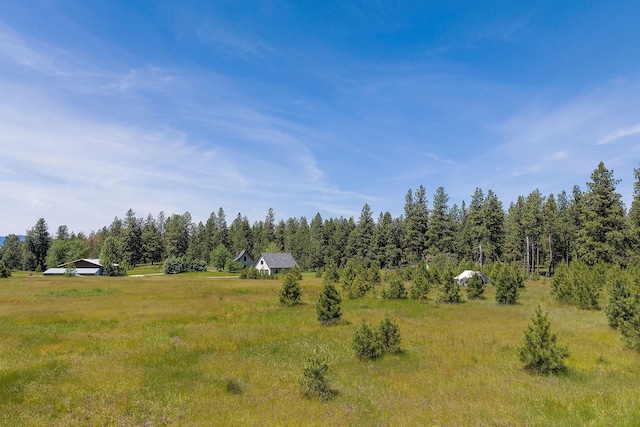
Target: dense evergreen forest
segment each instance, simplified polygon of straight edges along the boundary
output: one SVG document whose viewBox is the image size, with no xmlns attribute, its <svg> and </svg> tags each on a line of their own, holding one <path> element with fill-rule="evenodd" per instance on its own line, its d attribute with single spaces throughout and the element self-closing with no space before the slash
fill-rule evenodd
<svg viewBox="0 0 640 427">
<path fill-rule="evenodd" d="M 264 219 L 253 223 L 240 213 L 229 223 L 223 207 L 212 213 L 205 223 L 194 223 L 189 213 L 139 217 L 130 209 L 122 219 L 116 217 L 111 224 L 89 234 L 70 233 L 66 225 L 60 225 L 54 235 L 50 233 L 43 217 L 28 231 L 24 243 L 15 235 L 9 235 L 0 251 L 0 258 L 8 268 L 40 271 L 78 258 L 106 258 L 126 266 L 162 262 L 169 257 L 185 257 L 203 261 L 220 268 L 242 249 L 255 256 L 262 252 L 291 252 L 304 270 L 320 270 L 330 263 L 341 267 L 349 260 L 391 268 L 413 264 L 427 257 L 446 257 L 455 262 L 473 262 L 481 265 L 498 261 L 517 262 L 530 273 L 553 273 L 557 266 L 579 260 L 588 265 L 604 262 L 624 266 L 638 262 L 640 245 L 640 169 L 634 169 L 635 182 L 632 204 L 627 212 L 616 187 L 619 182 L 602 161 L 592 173 L 584 191 L 577 184 L 570 193 L 543 195 L 537 189 L 511 203 L 506 209 L 493 191 L 476 188 L 468 204 L 450 206 L 444 187 L 437 188 L 430 203 L 424 186 L 409 190 L 405 197 L 404 214 L 395 218 L 388 212 L 381 212 L 376 219 L 370 206 L 365 203 L 358 218 L 323 218 L 317 213 L 310 221 L 304 217 L 276 221 L 275 212 L 270 208 Z"/>
</svg>

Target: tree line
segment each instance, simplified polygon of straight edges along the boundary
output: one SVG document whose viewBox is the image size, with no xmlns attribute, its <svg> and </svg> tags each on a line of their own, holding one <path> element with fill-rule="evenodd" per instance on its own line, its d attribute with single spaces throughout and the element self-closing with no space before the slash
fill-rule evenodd
<svg viewBox="0 0 640 427">
<path fill-rule="evenodd" d="M 631 208 L 627 211 L 616 188 L 619 182 L 601 161 L 582 190 L 577 184 L 570 193 L 544 195 L 537 189 L 526 196 L 520 196 L 506 208 L 493 191 L 476 188 L 468 203 L 449 205 L 449 197 L 442 186 L 437 188 L 429 205 L 425 186 L 406 192 L 403 214 L 395 218 L 388 212 L 381 212 L 376 219 L 370 206 L 365 203 L 358 218 L 324 218 L 318 213 L 309 221 L 305 216 L 276 221 L 274 209 L 269 209 L 264 219 L 252 223 L 240 212 L 229 224 L 223 207 L 213 212 L 205 222 L 194 223 L 190 213 L 138 217 L 131 208 L 122 219 L 116 217 L 111 224 L 89 234 L 69 232 L 66 225 L 60 225 L 54 235 L 50 234 L 45 219 L 41 218 L 27 233 L 22 243 L 16 234 L 9 235 L 0 249 L 0 258 L 8 268 L 38 271 L 80 258 L 103 258 L 107 249 L 109 260 L 131 267 L 144 263 L 159 263 L 170 257 L 198 260 L 222 268 L 227 260 L 244 249 L 255 257 L 262 252 L 290 252 L 304 270 L 322 270 L 328 265 L 345 266 L 348 260 L 384 268 L 395 268 L 433 257 L 445 257 L 454 262 L 473 262 L 480 265 L 501 261 L 520 264 L 529 275 L 554 272 L 558 265 L 567 265 L 576 260 L 592 265 L 602 262 L 624 266 L 637 263 L 640 246 L 640 169 L 634 169 L 635 180 Z"/>
</svg>

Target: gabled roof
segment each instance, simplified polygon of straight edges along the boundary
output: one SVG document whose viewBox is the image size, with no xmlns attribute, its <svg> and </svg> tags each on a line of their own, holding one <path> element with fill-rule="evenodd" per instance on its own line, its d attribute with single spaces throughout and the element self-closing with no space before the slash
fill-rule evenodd
<svg viewBox="0 0 640 427">
<path fill-rule="evenodd" d="M 252 259 L 250 255 L 246 250 L 242 250 L 235 258 L 233 261 L 239 261 L 245 254 L 248 257 Z"/>
<path fill-rule="evenodd" d="M 103 267 L 100 262 L 100 259 L 78 259 L 73 261 L 72 261 L 59 265 L 58 268 L 63 268 L 67 266 L 68 265 L 73 264 L 77 266 L 77 264 L 81 264 L 85 266 L 89 264 L 95 265 L 96 268 L 100 268 Z"/>
<path fill-rule="evenodd" d="M 292 253 L 261 253 L 261 255 L 256 262 L 256 266 L 260 259 L 264 259 L 264 261 L 270 269 L 288 269 L 296 267 L 297 263 L 291 254 Z"/>
</svg>

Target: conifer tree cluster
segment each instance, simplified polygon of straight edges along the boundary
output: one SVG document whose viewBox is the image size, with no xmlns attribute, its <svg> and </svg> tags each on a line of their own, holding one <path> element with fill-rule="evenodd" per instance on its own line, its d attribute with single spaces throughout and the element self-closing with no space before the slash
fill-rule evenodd
<svg viewBox="0 0 640 427">
<path fill-rule="evenodd" d="M 364 319 L 359 327 L 356 328 L 352 340 L 352 346 L 355 357 L 361 360 L 372 359 L 378 358 L 385 353 L 399 353 L 402 351 L 401 346 L 401 337 L 399 328 L 392 318 L 387 314 L 376 329 L 369 326 Z"/>
</svg>

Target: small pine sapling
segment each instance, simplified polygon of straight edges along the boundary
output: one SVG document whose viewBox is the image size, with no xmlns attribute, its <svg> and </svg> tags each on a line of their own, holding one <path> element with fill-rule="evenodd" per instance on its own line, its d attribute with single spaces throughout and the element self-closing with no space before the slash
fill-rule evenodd
<svg viewBox="0 0 640 427">
<path fill-rule="evenodd" d="M 543 313 L 542 309 L 539 305 L 531 318 L 532 322 L 528 325 L 523 334 L 522 341 L 517 347 L 517 351 L 520 361 L 524 363 L 524 369 L 531 372 L 544 375 L 561 373 L 567 369 L 563 360 L 569 356 L 569 352 L 566 346 L 563 346 L 556 343 L 557 337 L 550 329 L 550 324 L 547 314 Z"/>
<path fill-rule="evenodd" d="M 410 295 L 411 299 L 423 301 L 428 299 L 428 295 L 430 291 L 430 285 L 427 279 L 424 275 L 418 275 L 413 279 L 413 284 L 410 290 Z"/>
<path fill-rule="evenodd" d="M 324 325 L 331 325 L 339 323 L 341 320 L 342 316 L 340 304 L 342 299 L 332 282 L 324 285 L 321 291 L 316 304 L 317 319 Z"/>
<path fill-rule="evenodd" d="M 379 357 L 382 353 L 382 349 L 380 344 L 378 335 L 363 319 L 362 324 L 356 328 L 352 341 L 352 347 L 355 357 L 361 360 L 372 359 Z"/>
<path fill-rule="evenodd" d="M 309 398 L 315 397 L 322 401 L 329 401 L 337 392 L 331 388 L 325 376 L 329 369 L 329 366 L 317 353 L 309 358 L 303 370 L 303 375 L 299 382 L 301 387 L 301 392 L 304 397 Z"/>
<path fill-rule="evenodd" d="M 485 287 L 484 283 L 479 274 L 475 274 L 469 278 L 466 282 L 466 292 L 468 300 L 475 299 L 484 299 L 484 291 Z"/>
<path fill-rule="evenodd" d="M 397 353 L 402 353 L 401 344 L 401 337 L 399 327 L 388 314 L 387 314 L 378 327 L 377 331 L 378 338 L 382 351 L 382 352 Z"/>
<path fill-rule="evenodd" d="M 295 275 L 291 274 L 286 274 L 283 278 L 282 285 L 280 289 L 278 294 L 280 303 L 287 306 L 292 306 L 301 303 L 301 288 L 298 280 Z"/>
<path fill-rule="evenodd" d="M 460 294 L 460 287 L 453 275 L 449 269 L 443 274 L 440 277 L 441 282 L 438 290 L 437 301 L 447 303 L 462 303 L 462 298 Z"/>
<path fill-rule="evenodd" d="M 392 274 L 389 280 L 389 287 L 382 292 L 382 297 L 386 299 L 403 299 L 407 298 L 407 294 L 402 275 L 395 273 L 397 274 Z"/>
</svg>

